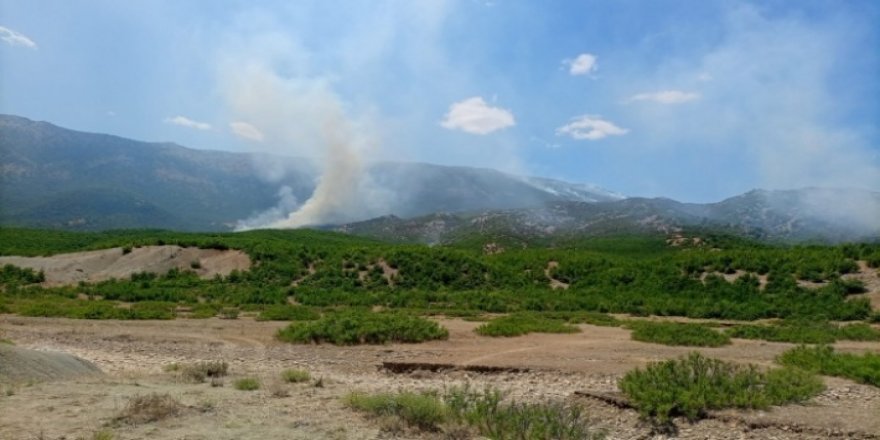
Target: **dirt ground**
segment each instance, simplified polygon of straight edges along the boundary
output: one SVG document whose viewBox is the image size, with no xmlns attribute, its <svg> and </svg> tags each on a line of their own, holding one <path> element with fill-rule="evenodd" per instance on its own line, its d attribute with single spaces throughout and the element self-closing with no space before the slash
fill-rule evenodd
<svg viewBox="0 0 880 440">
<path fill-rule="evenodd" d="M 86 282 L 96 282 L 108 280 L 112 278 L 125 279 L 135 273 L 144 272 L 163 274 L 174 268 L 195 271 L 201 278 L 211 278 L 217 275 L 227 276 L 234 270 L 244 271 L 250 268 L 251 262 L 247 254 L 238 250 L 226 250 L 204 249 L 168 245 L 166 246 L 146 246 L 134 248 L 127 252 L 120 248 L 61 254 L 45 257 L 29 257 L 7 256 L 0 257 L 0 266 L 8 264 L 44 272 L 46 279 L 44 286 L 74 285 L 81 281 Z"/>
<path fill-rule="evenodd" d="M 88 439 L 101 430 L 110 430 L 116 439 L 348 439 L 441 438 L 439 433 L 390 432 L 377 421 L 346 408 L 340 398 L 353 390 L 373 391 L 442 389 L 454 384 L 489 385 L 500 388 L 517 400 L 575 399 L 583 403 L 599 428 L 607 430 L 610 439 L 671 438 L 667 435 L 654 435 L 633 410 L 621 409 L 600 400 L 575 396 L 575 392 L 614 393 L 618 377 L 633 367 L 687 353 L 690 349 L 630 341 L 628 329 L 581 325 L 582 333 L 556 335 L 536 334 L 513 338 L 488 338 L 472 333 L 478 323 L 452 319 L 439 320 L 451 331 L 449 340 L 416 344 L 345 347 L 326 345 L 294 345 L 277 342 L 272 336 L 285 323 L 261 322 L 245 317 L 236 320 L 92 321 L 1 315 L 0 332 L 19 347 L 70 353 L 97 364 L 106 376 L 30 384 L 0 385 L 0 439 Z M 825 378 L 829 389 L 806 404 L 752 412 L 732 411 L 719 414 L 719 418 L 689 424 L 681 420 L 675 439 L 785 439 L 880 438 L 880 389 L 836 378 Z M 113 421 L 132 397 L 153 393 L 170 393 L 186 407 L 180 415 L 156 422 L 134 425 Z M 163 369 L 167 364 L 222 359 L 230 364 L 230 374 L 221 386 L 186 383 Z M 700 350 L 708 355 L 734 361 L 766 364 L 792 344 L 737 340 L 731 346 Z M 525 372 L 484 373 L 461 371 L 391 373 L 378 368 L 384 361 L 441 363 L 529 369 Z M 287 368 L 304 368 L 323 381 L 323 387 L 307 384 L 281 384 L 278 373 Z M 257 376 L 264 385 L 257 391 L 238 391 L 231 385 L 235 378 Z M 839 350 L 880 351 L 880 343 L 838 343 Z"/>
</svg>

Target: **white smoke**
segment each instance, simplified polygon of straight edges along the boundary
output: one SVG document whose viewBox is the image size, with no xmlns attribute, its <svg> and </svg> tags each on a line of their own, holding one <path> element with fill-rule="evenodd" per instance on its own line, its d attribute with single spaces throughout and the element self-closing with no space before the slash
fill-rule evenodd
<svg viewBox="0 0 880 440">
<path fill-rule="evenodd" d="M 313 195 L 301 205 L 292 204 L 293 194 L 291 188 L 281 189 L 279 205 L 238 223 L 238 229 L 273 228 L 293 228 L 311 225 L 345 222 L 382 212 L 381 192 L 373 188 L 364 173 L 362 155 L 376 145 L 364 124 L 349 117 L 340 98 L 332 91 L 326 79 L 301 77 L 284 78 L 264 64 L 254 63 L 238 69 L 227 75 L 223 89 L 234 118 L 248 121 L 265 136 L 261 145 L 271 147 L 273 153 L 311 157 L 316 157 L 322 170 Z M 266 167 L 266 180 L 279 180 L 278 167 Z"/>
<path fill-rule="evenodd" d="M 240 231 L 259 228 L 282 220 L 290 213 L 296 211 L 299 207 L 299 203 L 293 192 L 292 188 L 285 185 L 280 188 L 277 195 L 279 199 L 278 205 L 265 211 L 256 214 L 244 220 L 238 221 L 235 229 Z"/>
</svg>

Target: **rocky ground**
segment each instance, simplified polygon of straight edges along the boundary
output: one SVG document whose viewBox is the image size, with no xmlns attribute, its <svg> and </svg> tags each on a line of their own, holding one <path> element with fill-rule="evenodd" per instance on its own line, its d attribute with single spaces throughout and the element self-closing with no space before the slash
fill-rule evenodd
<svg viewBox="0 0 880 440">
<path fill-rule="evenodd" d="M 20 348 L 71 353 L 95 364 L 107 374 L 46 382 L 19 382 L 0 385 L 0 439 L 90 439 L 101 430 L 113 434 L 113 439 L 346 439 L 443 438 L 442 434 L 387 429 L 387 425 L 346 408 L 340 398 L 354 390 L 372 391 L 441 389 L 456 384 L 497 387 L 519 400 L 576 400 L 585 406 L 598 429 L 606 430 L 610 439 L 680 438 L 687 439 L 785 439 L 880 438 L 880 389 L 827 377 L 828 390 L 807 403 L 764 411 L 726 411 L 693 425 L 680 420 L 678 433 L 655 434 L 632 409 L 620 408 L 602 396 L 614 396 L 617 378 L 633 367 L 687 353 L 689 349 L 630 341 L 627 329 L 582 325 L 582 333 L 557 335 L 537 334 L 514 338 L 479 337 L 471 330 L 480 323 L 441 318 L 441 323 L 451 331 L 449 340 L 416 344 L 346 347 L 326 345 L 294 345 L 277 342 L 272 335 L 285 323 L 258 322 L 246 317 L 235 320 L 106 321 L 30 318 L 0 315 L 0 331 Z M 169 393 L 183 405 L 177 415 L 155 422 L 132 424 L 118 418 L 133 396 Z M 700 350 L 711 357 L 768 365 L 791 344 L 736 340 L 732 346 Z M 169 364 L 221 359 L 229 364 L 231 375 L 216 383 L 188 383 L 176 373 L 165 371 Z M 520 370 L 485 373 L 461 370 L 391 372 L 379 368 L 383 362 L 413 362 L 451 364 L 463 367 L 508 367 Z M 302 384 L 281 383 L 279 373 L 288 368 L 307 369 L 313 380 Z M 263 387 L 255 391 L 238 391 L 231 384 L 240 377 L 259 377 Z M 880 351 L 880 343 L 838 343 L 839 350 Z"/>
</svg>

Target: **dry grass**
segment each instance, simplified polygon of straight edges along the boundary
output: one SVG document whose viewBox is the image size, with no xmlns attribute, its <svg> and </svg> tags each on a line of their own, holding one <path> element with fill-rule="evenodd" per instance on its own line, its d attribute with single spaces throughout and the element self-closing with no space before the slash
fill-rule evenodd
<svg viewBox="0 0 880 440">
<path fill-rule="evenodd" d="M 228 372 L 228 363 L 221 361 L 205 361 L 178 367 L 178 369 L 181 373 L 181 377 L 190 382 L 201 383 L 209 378 L 214 379 L 226 376 Z"/>
<path fill-rule="evenodd" d="M 152 394 L 134 396 L 129 401 L 126 407 L 115 419 L 118 422 L 122 422 L 130 424 L 141 424 L 154 422 L 179 415 L 183 411 L 184 407 L 178 400 L 168 394 L 150 393 Z"/>
</svg>

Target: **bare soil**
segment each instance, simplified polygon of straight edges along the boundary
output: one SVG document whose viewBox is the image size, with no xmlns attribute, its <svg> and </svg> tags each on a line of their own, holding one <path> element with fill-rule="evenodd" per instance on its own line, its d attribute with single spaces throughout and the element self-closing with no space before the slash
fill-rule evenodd
<svg viewBox="0 0 880 440">
<path fill-rule="evenodd" d="M 238 250 L 226 250 L 204 249 L 168 245 L 170 246 L 147 246 L 134 248 L 127 252 L 120 248 L 61 254 L 45 257 L 26 257 L 10 256 L 0 257 L 0 266 L 8 264 L 44 272 L 46 280 L 44 286 L 74 285 L 80 282 L 98 282 L 115 278 L 119 279 L 128 278 L 134 273 L 145 272 L 164 274 L 172 269 L 191 270 L 203 278 L 211 278 L 217 275 L 227 276 L 234 270 L 244 271 L 251 267 L 251 261 L 247 254 Z"/>
<path fill-rule="evenodd" d="M 0 438 L 87 439 L 101 429 L 112 431 L 115 439 L 334 439 L 443 438 L 441 434 L 388 430 L 385 424 L 344 407 L 340 398 L 351 391 L 440 390 L 453 384 L 492 385 L 519 400 L 574 399 L 584 404 L 597 426 L 607 430 L 611 439 L 680 438 L 689 439 L 768 439 L 880 438 L 880 389 L 841 379 L 827 377 L 828 390 L 806 404 L 761 411 L 727 411 L 693 425 L 680 420 L 677 435 L 655 435 L 632 409 L 620 408 L 602 400 L 577 396 L 575 391 L 615 394 L 617 381 L 628 369 L 687 353 L 692 349 L 631 341 L 627 329 L 581 325 L 581 334 L 535 334 L 512 338 L 492 338 L 475 335 L 476 323 L 453 319 L 439 319 L 451 331 L 449 340 L 415 344 L 344 347 L 325 345 L 292 345 L 275 341 L 274 334 L 284 323 L 255 321 L 247 316 L 236 320 L 93 321 L 1 315 L 0 330 L 19 347 L 67 352 L 92 362 L 107 374 L 103 376 L 34 383 L 5 384 L 10 393 L 0 393 Z M 185 408 L 179 415 L 155 422 L 132 425 L 115 421 L 132 397 L 151 393 L 170 394 Z M 736 339 L 730 347 L 699 349 L 707 355 L 733 361 L 772 365 L 774 357 L 793 345 Z M 183 382 L 176 373 L 163 371 L 165 365 L 220 359 L 229 363 L 230 373 L 221 387 Z M 457 365 L 463 368 L 393 373 L 379 368 L 386 361 Z M 279 373 L 286 368 L 305 368 L 324 385 L 280 383 Z M 263 385 L 258 391 L 238 391 L 230 384 L 239 377 L 258 377 Z M 837 349 L 849 351 L 880 351 L 880 343 L 838 343 Z"/>
</svg>

